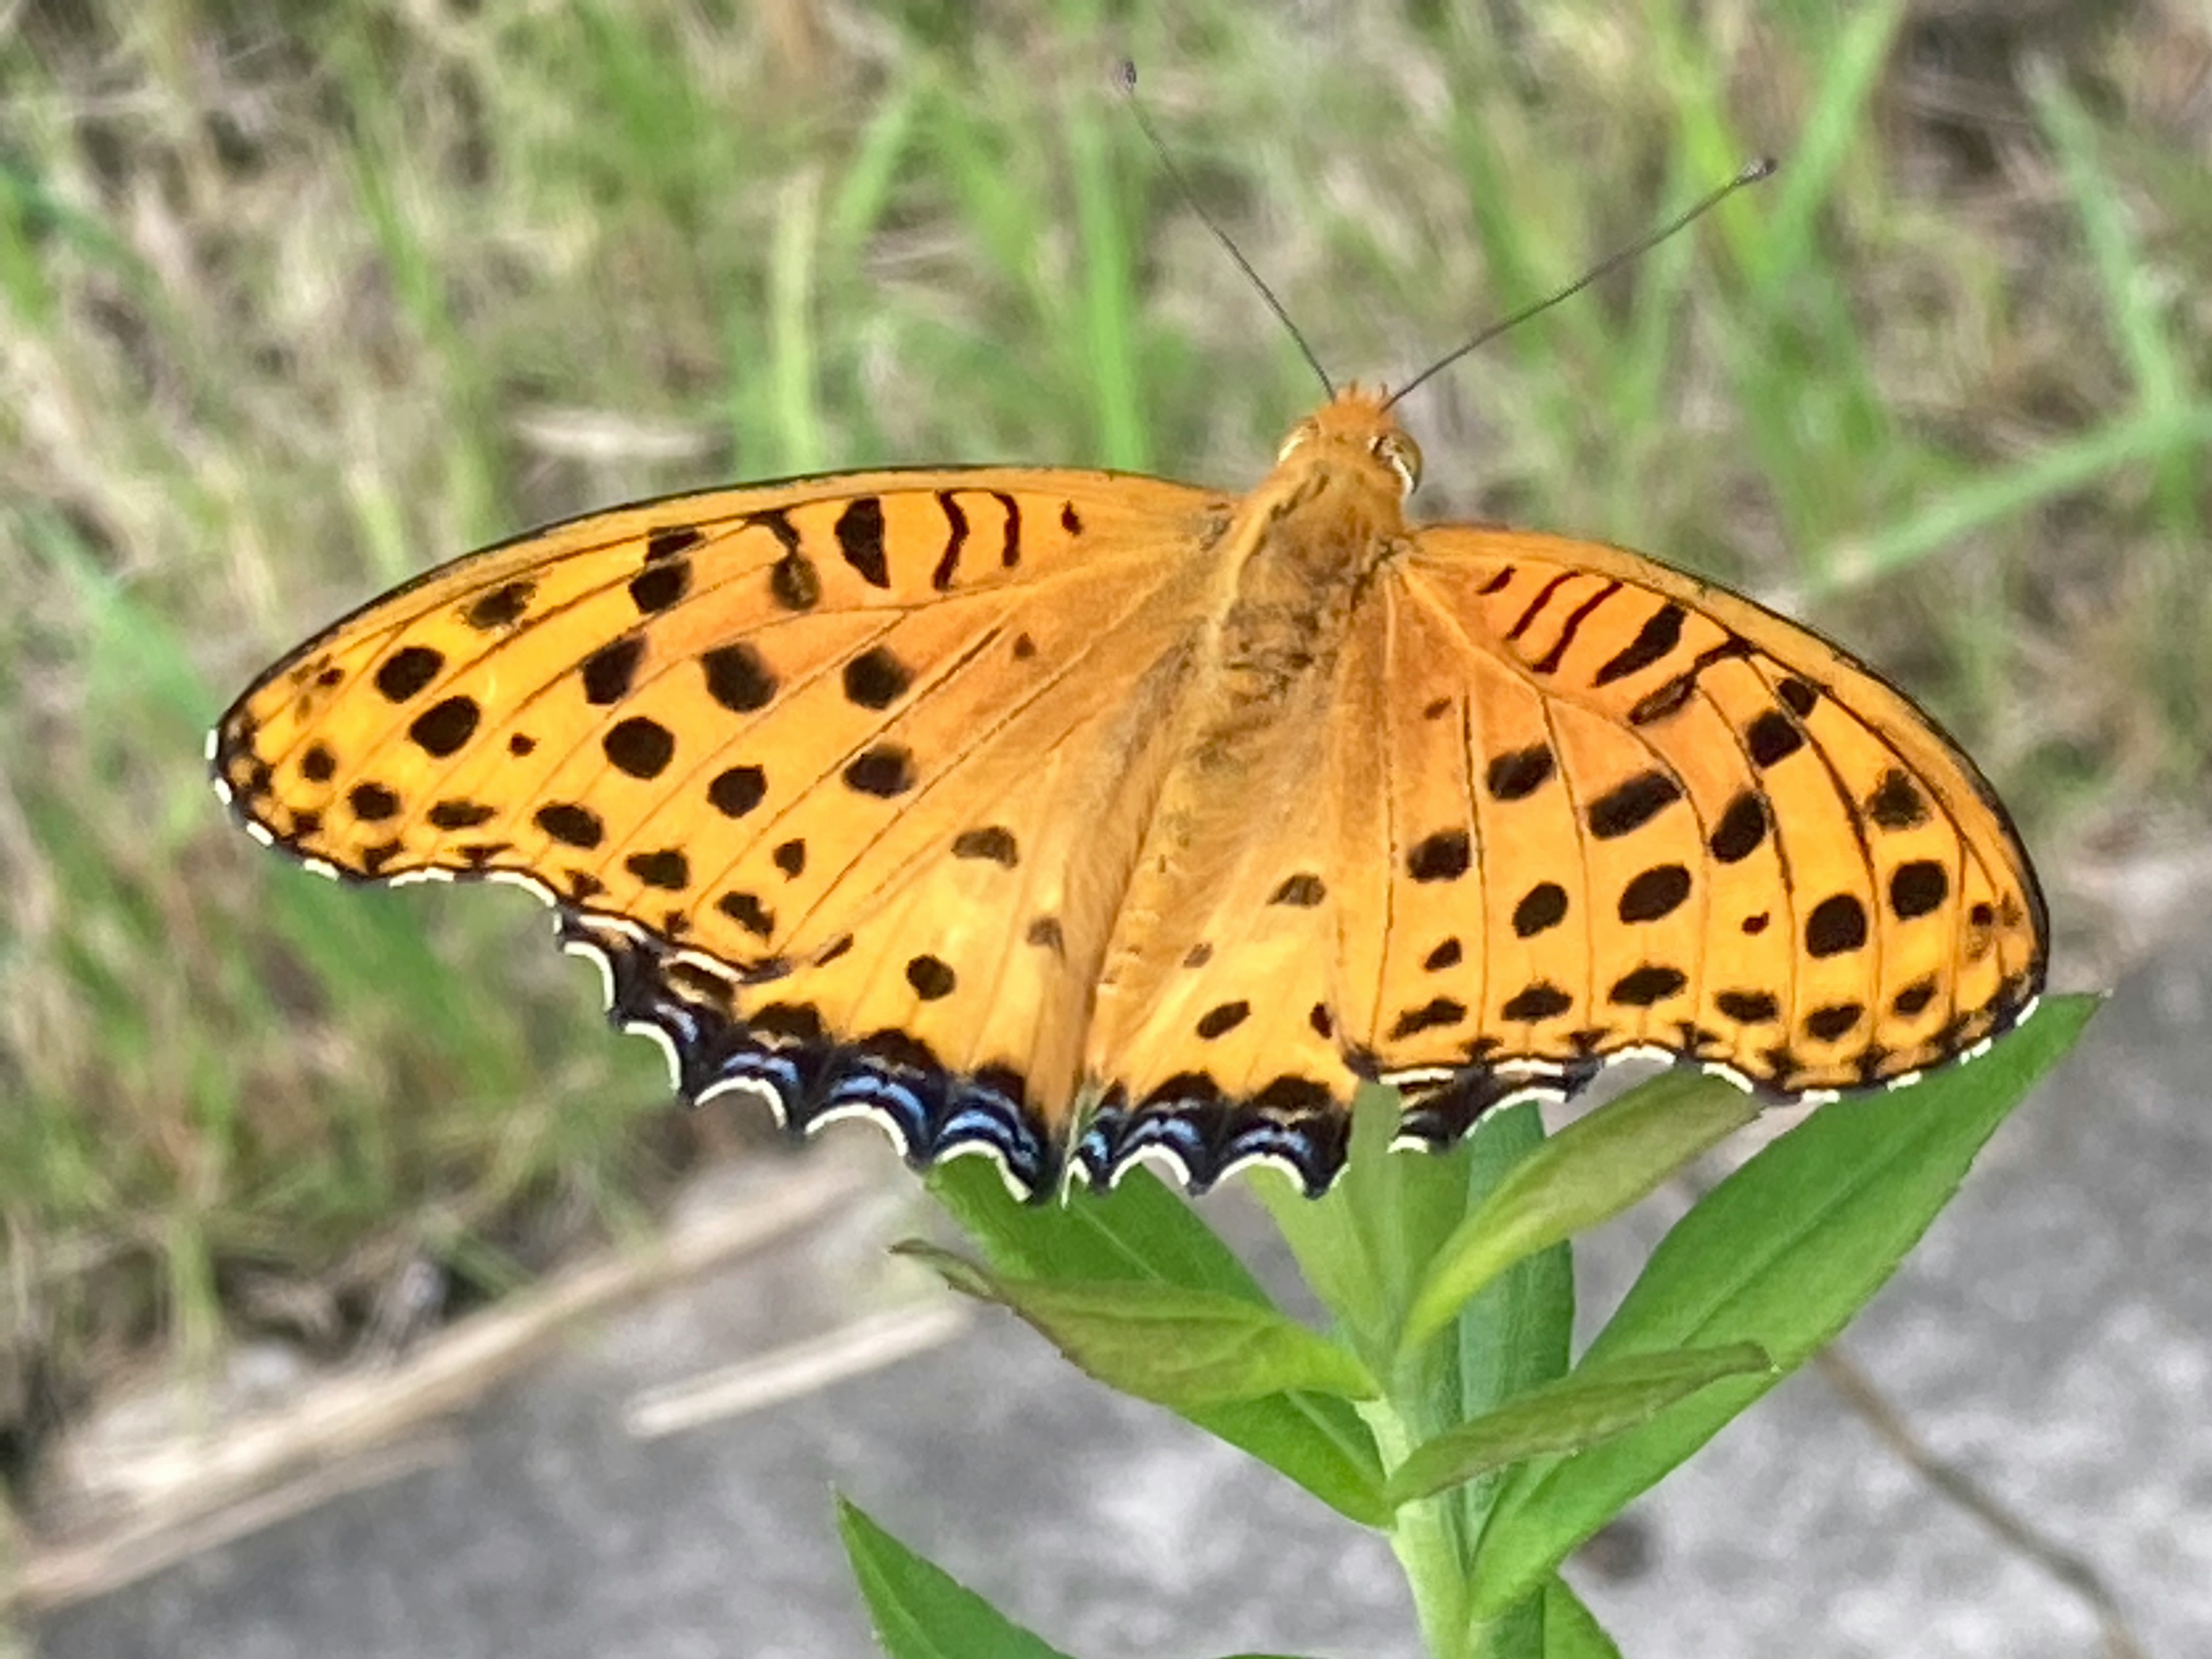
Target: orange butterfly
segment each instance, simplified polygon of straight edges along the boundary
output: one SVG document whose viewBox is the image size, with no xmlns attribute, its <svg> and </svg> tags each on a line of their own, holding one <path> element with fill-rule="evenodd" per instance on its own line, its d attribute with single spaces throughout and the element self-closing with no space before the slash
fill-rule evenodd
<svg viewBox="0 0 2212 1659">
<path fill-rule="evenodd" d="M 334 878 L 514 881 L 556 905 L 563 946 L 600 961 L 615 1021 L 660 1039 L 685 1097 L 757 1093 L 796 1132 L 854 1114 L 884 1123 L 915 1165 L 980 1151 L 1032 1195 L 1054 1191 L 1072 1161 L 1097 1186 L 1149 1155 L 1199 1190 L 1246 1164 L 1275 1163 L 1318 1194 L 1342 1164 L 1352 1093 L 1366 1079 L 1401 1091 L 1402 1144 L 1444 1146 L 1502 1102 L 1572 1095 L 1609 1059 L 1653 1054 L 1692 1061 L 1781 1098 L 1905 1080 L 1980 1047 L 2030 1012 L 2045 977 L 2048 924 L 2033 873 L 2003 809 L 1971 763 L 1904 696 L 1834 646 L 1757 605 L 1629 552 L 1536 533 L 1407 521 L 1420 457 L 1383 398 L 1351 388 L 1292 429 L 1273 471 L 1246 497 L 1113 472 L 1040 468 L 879 471 L 682 495 L 585 516 L 471 555 L 395 590 L 306 644 L 258 680 L 210 734 L 216 787 L 257 836 Z"/>
</svg>

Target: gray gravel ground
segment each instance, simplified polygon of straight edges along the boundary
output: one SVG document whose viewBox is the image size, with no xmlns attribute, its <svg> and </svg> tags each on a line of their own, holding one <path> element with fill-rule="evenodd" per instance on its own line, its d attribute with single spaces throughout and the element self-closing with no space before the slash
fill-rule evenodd
<svg viewBox="0 0 2212 1659">
<path fill-rule="evenodd" d="M 1069 1652 L 1096 1659 L 1246 1651 L 1413 1656 L 1409 1611 L 1386 1549 L 1282 1481 L 1166 1416 L 1091 1386 L 1011 1322 L 986 1317 L 945 1346 L 808 1396 L 654 1442 L 628 1436 L 621 1413 L 634 1393 L 817 1330 L 866 1295 L 875 1272 L 855 1233 L 910 1231 L 911 1220 L 880 1214 L 782 1246 L 612 1320 L 469 1415 L 453 1458 L 211 1551 L 123 1590 L 50 1616 L 37 1639 L 47 1659 L 368 1659 L 530 1655 L 532 1659 L 836 1659 L 874 1651 L 848 1586 L 829 1512 L 833 1486 Z M 1895 1400 L 1926 1443 L 2105 1576 L 2151 1656 L 2189 1659 L 2212 1652 L 2212 1132 L 2204 1079 L 2212 1053 L 2212 945 L 2192 942 L 2140 972 L 2094 1024 L 2078 1059 L 2002 1131 L 1960 1200 L 1843 1345 Z M 1929 1488 L 1811 1371 L 1787 1382 L 1632 1512 L 1632 1528 L 1572 1573 L 1632 1659 L 1678 1655 L 2083 1659 L 2100 1652 L 2095 1621 L 2076 1597 Z M 1605 1305 L 1680 1203 L 1662 1198 L 1587 1244 L 1588 1300 Z"/>
</svg>

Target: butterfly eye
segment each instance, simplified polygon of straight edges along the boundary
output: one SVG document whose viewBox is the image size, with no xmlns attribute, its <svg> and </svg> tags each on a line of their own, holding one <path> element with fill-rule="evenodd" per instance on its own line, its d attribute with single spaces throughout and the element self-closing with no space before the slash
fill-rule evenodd
<svg viewBox="0 0 2212 1659">
<path fill-rule="evenodd" d="M 1400 434 L 1384 434 L 1375 438 L 1370 444 L 1370 452 L 1392 469 L 1401 479 L 1405 494 L 1410 495 L 1418 485 L 1423 459 L 1417 446 L 1409 439 Z"/>
</svg>

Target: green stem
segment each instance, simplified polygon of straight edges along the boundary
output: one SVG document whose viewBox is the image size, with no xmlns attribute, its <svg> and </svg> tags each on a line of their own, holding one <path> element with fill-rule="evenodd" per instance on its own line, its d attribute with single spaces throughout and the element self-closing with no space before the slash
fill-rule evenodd
<svg viewBox="0 0 2212 1659">
<path fill-rule="evenodd" d="M 1406 1575 L 1413 1595 L 1426 1650 L 1432 1659 L 1468 1659 L 1466 1592 L 1468 1573 L 1454 1493 L 1408 1503 L 1399 1510 L 1389 1532 L 1392 1547 Z M 1395 1387 L 1384 1399 L 1362 1409 L 1387 1468 L 1394 1468 L 1429 1434 L 1420 1425 L 1429 1414 L 1418 1395 L 1410 1398 Z"/>
</svg>

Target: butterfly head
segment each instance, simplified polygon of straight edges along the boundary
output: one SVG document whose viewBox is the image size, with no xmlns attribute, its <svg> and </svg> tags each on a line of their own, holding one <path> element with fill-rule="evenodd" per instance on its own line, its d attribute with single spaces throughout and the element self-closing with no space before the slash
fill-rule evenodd
<svg viewBox="0 0 2212 1659">
<path fill-rule="evenodd" d="M 1279 465 L 1297 455 L 1310 461 L 1368 471 L 1401 499 L 1413 492 L 1419 479 L 1423 459 L 1417 445 L 1403 430 L 1389 408 L 1385 393 L 1352 385 L 1340 390 L 1330 402 L 1297 424 L 1287 436 L 1279 453 Z"/>
</svg>

